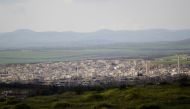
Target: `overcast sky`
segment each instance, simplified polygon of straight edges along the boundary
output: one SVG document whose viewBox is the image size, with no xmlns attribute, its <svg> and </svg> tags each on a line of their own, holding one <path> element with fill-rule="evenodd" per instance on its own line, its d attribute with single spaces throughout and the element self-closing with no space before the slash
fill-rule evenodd
<svg viewBox="0 0 190 109">
<path fill-rule="evenodd" d="M 154 28 L 177 29 L 190 29 L 190 0 L 0 0 L 0 32 L 13 31 L 19 29 L 30 29 L 36 31 L 68 31 L 87 32 L 94 31 L 102 29 L 123 30 L 146 29 Z"/>
</svg>

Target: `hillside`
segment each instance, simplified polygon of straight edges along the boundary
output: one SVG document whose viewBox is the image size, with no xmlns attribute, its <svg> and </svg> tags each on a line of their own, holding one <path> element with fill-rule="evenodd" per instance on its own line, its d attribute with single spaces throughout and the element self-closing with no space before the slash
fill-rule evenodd
<svg viewBox="0 0 190 109">
<path fill-rule="evenodd" d="M 59 94 L 52 95 L 48 96 L 36 96 L 27 98 L 23 100 L 9 99 L 7 101 L 3 100 L 0 100 L 0 109 L 189 109 L 190 107 L 189 103 L 190 101 L 190 87 L 186 86 L 186 87 L 173 84 L 174 85 L 153 85 L 141 86 L 122 88 L 114 88 L 105 90 L 95 91 L 87 91 L 83 92 L 79 90 L 77 91 L 59 92 Z"/>
</svg>

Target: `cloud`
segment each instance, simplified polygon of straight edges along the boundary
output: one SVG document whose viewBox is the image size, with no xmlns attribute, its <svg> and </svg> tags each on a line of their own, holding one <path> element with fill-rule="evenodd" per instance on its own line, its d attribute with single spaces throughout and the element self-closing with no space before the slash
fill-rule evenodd
<svg viewBox="0 0 190 109">
<path fill-rule="evenodd" d="M 134 29 L 159 28 L 176 29 L 190 28 L 190 21 L 189 23 L 190 16 L 189 12 L 190 8 L 189 6 L 190 0 L 0 0 L 0 31 L 13 31 L 22 28 L 26 28 L 38 31 L 74 31 L 82 32 L 95 31 L 103 28 L 116 30 L 121 29 Z"/>
<path fill-rule="evenodd" d="M 89 2 L 103 2 L 112 1 L 110 0 L 74 0 L 72 1 L 79 2 L 84 2 L 88 3 Z"/>
<path fill-rule="evenodd" d="M 63 0 L 64 3 L 72 3 L 74 1 L 72 0 Z"/>
<path fill-rule="evenodd" d="M 95 1 L 100 2 L 103 1 L 101 2 L 107 1 L 111 1 L 109 0 L 73 0 L 76 1 Z"/>
<path fill-rule="evenodd" d="M 0 5 L 5 4 L 13 4 L 25 1 L 27 0 L 0 0 Z"/>
</svg>

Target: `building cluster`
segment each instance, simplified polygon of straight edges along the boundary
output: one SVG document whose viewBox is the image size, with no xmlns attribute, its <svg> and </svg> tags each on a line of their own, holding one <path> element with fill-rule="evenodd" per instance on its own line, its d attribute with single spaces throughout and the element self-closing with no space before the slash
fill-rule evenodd
<svg viewBox="0 0 190 109">
<path fill-rule="evenodd" d="M 1 65 L 0 68 L 0 82 L 8 83 L 15 82 L 25 83 L 44 84 L 48 84 L 46 85 L 52 84 L 60 86 L 88 85 L 105 84 L 109 85 L 110 84 L 114 84 L 115 81 L 125 82 L 128 80 L 133 79 L 139 77 L 139 78 L 148 77 L 157 77 L 172 76 L 181 73 L 185 74 L 190 75 L 190 67 L 187 63 L 187 65 L 183 65 L 173 64 L 172 65 L 152 64 L 152 61 L 140 60 L 118 59 L 113 59 L 107 60 L 103 59 L 100 59 L 96 60 L 85 60 L 79 61 L 57 62 L 42 63 L 28 64 L 17 64 Z"/>
</svg>

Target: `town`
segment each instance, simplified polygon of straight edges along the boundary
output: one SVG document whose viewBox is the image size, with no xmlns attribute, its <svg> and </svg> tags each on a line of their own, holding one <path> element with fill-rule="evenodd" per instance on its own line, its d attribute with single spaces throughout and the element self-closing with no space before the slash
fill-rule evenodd
<svg viewBox="0 0 190 109">
<path fill-rule="evenodd" d="M 108 85 L 127 84 L 134 84 L 134 80 L 139 80 L 138 83 L 149 82 L 154 82 L 156 83 L 162 81 L 172 81 L 174 76 L 181 74 L 190 75 L 190 69 L 189 65 L 180 65 L 179 63 L 166 65 L 160 64 L 152 64 L 152 60 L 136 59 L 96 59 L 92 60 L 71 61 L 63 62 L 48 62 L 44 63 L 22 64 L 16 64 L 0 65 L 0 83 L 10 83 L 15 82 L 23 84 L 29 84 L 27 83 L 46 85 L 69 86 L 77 86 L 81 85 L 82 86 L 105 85 L 110 86 Z M 154 81 L 152 81 L 153 77 Z"/>
</svg>

